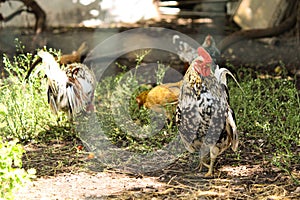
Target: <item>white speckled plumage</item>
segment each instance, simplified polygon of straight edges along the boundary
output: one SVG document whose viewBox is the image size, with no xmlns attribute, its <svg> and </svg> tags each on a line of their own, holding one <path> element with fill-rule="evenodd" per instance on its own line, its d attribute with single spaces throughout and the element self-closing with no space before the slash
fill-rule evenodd
<svg viewBox="0 0 300 200">
<path fill-rule="evenodd" d="M 66 65 L 62 70 L 58 63 L 53 56 L 48 52 L 42 50 L 38 52 L 38 56 L 42 59 L 42 63 L 36 73 L 42 69 L 44 69 L 48 80 L 48 101 L 50 105 L 51 109 L 54 113 L 61 111 L 67 112 L 70 118 L 77 114 L 82 110 L 91 111 L 93 110 L 93 106 L 94 92 L 96 84 L 95 76 L 93 72 L 85 65 L 80 63 L 74 63 Z"/>
<path fill-rule="evenodd" d="M 238 145 L 238 138 L 233 111 L 230 107 L 226 79 L 226 74 L 232 75 L 228 70 L 223 68 L 219 69 L 207 51 L 200 47 L 198 50 L 198 57 L 194 59 L 184 76 L 177 107 L 176 116 L 176 120 L 179 132 L 186 149 L 192 153 L 195 152 L 200 152 L 200 169 L 203 165 L 209 168 L 206 176 L 211 176 L 213 173 L 213 167 L 216 157 L 229 147 L 231 144 L 233 150 L 236 150 Z M 206 164 L 204 161 L 205 156 L 209 153 L 210 157 L 210 164 Z"/>
</svg>

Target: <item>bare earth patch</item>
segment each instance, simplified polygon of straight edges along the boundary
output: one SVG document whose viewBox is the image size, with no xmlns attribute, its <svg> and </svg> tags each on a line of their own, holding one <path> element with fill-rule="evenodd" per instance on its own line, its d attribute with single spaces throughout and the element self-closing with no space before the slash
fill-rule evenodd
<svg viewBox="0 0 300 200">
<path fill-rule="evenodd" d="M 90 199 L 110 196 L 111 195 L 116 195 L 129 190 L 141 190 L 149 188 L 150 189 L 157 189 L 161 188 L 165 184 L 159 182 L 153 177 L 147 177 L 139 178 L 129 177 L 123 174 L 120 174 L 104 172 L 94 173 L 80 172 L 75 174 L 69 173 L 63 173 L 53 177 L 45 177 L 39 178 L 33 182 L 25 188 L 19 191 L 16 199 L 85 199 Z"/>
<path fill-rule="evenodd" d="M 197 164 L 197 157 L 186 154 L 181 157 L 175 162 L 166 168 L 161 170 L 145 174 L 133 174 L 105 168 L 95 160 L 90 158 L 90 153 L 83 151 L 78 151 L 79 141 L 74 140 L 69 142 L 54 141 L 49 144 L 30 145 L 25 147 L 27 151 L 24 161 L 24 168 L 29 168 L 34 167 L 37 171 L 37 178 L 32 183 L 21 190 L 16 195 L 16 199 L 29 199 L 27 200 L 40 199 L 50 200 L 59 199 L 103 199 L 267 199 L 271 200 L 280 199 L 300 199 L 300 188 L 293 182 L 292 178 L 283 171 L 277 168 L 273 167 L 270 163 L 261 161 L 260 157 L 247 151 L 247 146 L 242 145 L 240 148 L 247 154 L 247 159 L 237 161 L 229 150 L 223 155 L 216 164 L 216 169 L 214 177 L 210 178 L 204 178 L 205 172 L 193 171 Z M 299 166 L 295 166 L 293 177 L 300 178 Z"/>
</svg>

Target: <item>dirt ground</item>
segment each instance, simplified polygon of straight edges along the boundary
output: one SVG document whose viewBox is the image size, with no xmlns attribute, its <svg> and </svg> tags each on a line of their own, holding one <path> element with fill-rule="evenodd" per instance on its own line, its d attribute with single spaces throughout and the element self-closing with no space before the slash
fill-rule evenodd
<svg viewBox="0 0 300 200">
<path fill-rule="evenodd" d="M 197 164 L 196 160 L 188 154 L 184 155 L 165 169 L 145 174 L 134 174 L 104 167 L 87 151 L 77 149 L 81 144 L 79 140 L 71 139 L 64 141 L 53 141 L 48 144 L 29 144 L 25 146 L 26 154 L 24 160 L 24 168 L 37 168 L 37 179 L 16 194 L 16 199 L 153 199 L 266 199 L 270 200 L 281 199 L 300 199 L 300 187 L 295 185 L 291 177 L 284 171 L 275 167 L 265 160 L 265 156 L 251 149 L 251 141 L 241 141 L 239 149 L 240 159 L 231 150 L 227 150 L 219 159 L 215 167 L 216 171 L 213 178 L 204 178 L 205 172 L 193 171 Z M 227 63 L 233 64 L 233 71 L 237 72 L 240 66 L 252 68 L 264 73 L 276 74 L 275 68 L 283 63 L 287 68 L 291 76 L 295 75 L 300 68 L 300 48 L 299 41 L 289 33 L 278 37 L 275 44 L 270 45 L 257 40 L 242 41 L 233 45 L 222 54 L 221 66 Z M 87 41 L 92 49 L 95 40 L 101 41 L 120 30 L 113 28 L 96 32 L 91 30 L 78 30 L 71 33 L 67 30 L 53 30 L 44 35 L 44 39 L 38 38 L 24 31 L 15 31 L 16 35 L 8 34 L 9 30 L 0 30 L 1 53 L 14 54 L 13 38 L 17 35 L 31 50 L 45 45 L 60 49 L 64 52 L 70 52 L 78 48 L 82 41 Z M 166 28 L 175 28 L 183 33 L 187 33 L 197 40 L 201 40 L 208 33 L 214 35 L 218 43 L 228 32 L 223 30 L 221 31 L 214 28 L 200 29 L 199 27 L 183 26 L 168 24 Z M 300 180 L 300 165 L 294 167 L 292 175 Z"/>
<path fill-rule="evenodd" d="M 32 144 L 25 146 L 27 152 L 24 161 L 24 167 L 27 168 L 33 167 L 37 169 L 37 179 L 16 194 L 16 199 L 267 199 L 271 200 L 280 199 L 296 199 L 300 198 L 300 187 L 296 186 L 290 176 L 283 170 L 273 167 L 270 162 L 264 160 L 265 155 L 259 154 L 251 149 L 251 141 L 242 141 L 239 150 L 241 158 L 237 163 L 237 158 L 230 149 L 220 156 L 215 168 L 216 169 L 214 177 L 208 178 L 204 177 L 205 172 L 194 171 L 198 161 L 189 154 L 184 154 L 175 162 L 161 170 L 149 173 L 141 174 L 135 174 L 114 169 L 107 168 L 103 166 L 86 151 L 77 149 L 81 145 L 81 141 L 72 141 L 59 142 L 54 141 L 46 145 L 34 145 Z M 295 166 L 293 173 L 293 177 L 300 178 L 299 166 Z"/>
</svg>

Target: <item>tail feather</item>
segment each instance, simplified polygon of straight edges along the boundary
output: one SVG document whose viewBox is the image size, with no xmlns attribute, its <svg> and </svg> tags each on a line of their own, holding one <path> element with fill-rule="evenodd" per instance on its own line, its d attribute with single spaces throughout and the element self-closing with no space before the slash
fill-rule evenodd
<svg viewBox="0 0 300 200">
<path fill-rule="evenodd" d="M 233 114 L 233 111 L 230 109 L 229 108 L 227 119 L 226 119 L 228 124 L 231 126 L 232 132 L 232 138 L 231 147 L 233 151 L 237 151 L 239 141 L 237 129 L 237 126 L 236 126 Z"/>
<path fill-rule="evenodd" d="M 70 106 L 70 110 L 72 113 L 73 114 L 79 113 L 81 109 L 79 108 L 82 108 L 81 103 L 76 97 L 76 94 L 73 87 L 71 86 L 72 87 L 68 87 L 67 90 L 68 101 Z"/>
<path fill-rule="evenodd" d="M 55 98 L 51 89 L 52 88 L 48 88 L 48 93 L 47 91 L 48 98 L 48 102 L 50 106 L 51 111 L 55 114 L 59 113 L 58 112 L 58 109 Z"/>
<path fill-rule="evenodd" d="M 189 43 L 182 40 L 179 35 L 174 35 L 172 39 L 173 44 L 176 46 L 176 51 L 180 59 L 185 62 L 192 63 L 192 62 L 197 56 L 197 49 L 191 46 Z"/>
<path fill-rule="evenodd" d="M 228 69 L 224 68 L 219 68 L 218 64 L 217 66 L 214 73 L 216 78 L 223 84 L 226 86 L 227 86 L 227 78 L 226 76 L 227 74 L 231 76 L 241 90 L 244 92 L 242 88 L 234 76 Z"/>
<path fill-rule="evenodd" d="M 66 83 L 68 79 L 66 73 L 60 68 L 59 64 L 55 59 L 53 55 L 52 55 L 48 52 L 42 50 L 37 53 L 38 55 L 38 56 L 42 58 L 42 66 L 45 70 L 45 72 L 47 76 L 50 81 L 55 81 L 58 83 Z"/>
</svg>

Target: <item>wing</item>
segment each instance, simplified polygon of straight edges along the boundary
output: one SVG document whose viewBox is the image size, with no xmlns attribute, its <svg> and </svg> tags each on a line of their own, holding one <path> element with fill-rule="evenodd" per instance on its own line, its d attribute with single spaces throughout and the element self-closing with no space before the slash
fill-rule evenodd
<svg viewBox="0 0 300 200">
<path fill-rule="evenodd" d="M 82 110 L 89 104 L 92 103 L 94 97 L 95 83 L 95 78 L 94 73 L 90 70 L 89 70 L 87 66 L 77 63 L 73 63 L 75 64 L 68 65 L 66 71 L 67 77 L 68 75 L 67 94 L 68 98 L 70 107 L 73 114 L 79 113 Z"/>
<path fill-rule="evenodd" d="M 178 129 L 183 142 L 187 150 L 193 153 L 196 149 L 193 145 L 194 142 L 197 138 L 198 130 L 200 122 L 200 114 L 198 111 L 197 101 L 197 97 L 192 87 L 190 87 L 190 83 L 184 80 L 182 85 L 181 90 L 178 101 L 177 109 L 176 114 L 176 121 L 178 125 Z"/>
<path fill-rule="evenodd" d="M 189 69 L 184 78 L 179 98 L 179 102 L 177 108 L 177 116 L 176 116 L 179 132 L 186 148 L 191 152 L 198 151 L 204 147 L 207 147 L 216 144 L 221 134 L 225 127 L 226 100 L 226 96 L 222 96 L 223 92 L 220 84 L 218 84 L 217 80 L 213 75 L 208 77 L 201 77 Z"/>
</svg>

